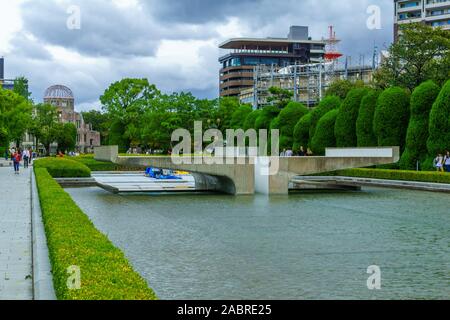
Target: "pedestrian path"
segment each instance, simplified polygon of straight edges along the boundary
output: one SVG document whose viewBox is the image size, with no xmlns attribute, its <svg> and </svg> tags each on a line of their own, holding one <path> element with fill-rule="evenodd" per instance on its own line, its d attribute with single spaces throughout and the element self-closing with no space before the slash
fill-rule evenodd
<svg viewBox="0 0 450 320">
<path fill-rule="evenodd" d="M 15 175 L 12 168 L 4 167 L 0 167 L 0 300 L 33 300 L 32 260 L 32 241 L 31 198 L 31 169 L 21 169 L 20 175 Z"/>
</svg>

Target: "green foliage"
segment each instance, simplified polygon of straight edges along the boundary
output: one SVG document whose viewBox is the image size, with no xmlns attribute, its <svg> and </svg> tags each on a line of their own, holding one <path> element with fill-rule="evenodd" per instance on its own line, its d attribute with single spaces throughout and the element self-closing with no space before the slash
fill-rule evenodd
<svg viewBox="0 0 450 320">
<path fill-rule="evenodd" d="M 31 96 L 31 93 L 29 92 L 28 79 L 24 77 L 19 77 L 14 80 L 14 84 L 13 91 L 14 92 L 20 96 L 22 96 L 25 100 L 29 101 Z"/>
<path fill-rule="evenodd" d="M 335 96 L 326 96 L 319 104 L 311 113 L 311 121 L 309 129 L 309 144 L 314 136 L 316 129 L 317 124 L 319 121 L 325 114 L 334 109 L 338 109 L 339 108 L 341 104 L 341 100 L 339 97 Z"/>
<path fill-rule="evenodd" d="M 90 169 L 92 171 L 112 171 L 110 172 L 117 171 L 140 171 L 143 169 L 139 167 L 139 168 L 128 167 L 128 166 L 124 167 L 114 163 L 110 162 L 101 161 L 95 160 L 93 155 L 84 155 L 82 156 L 70 158 L 71 160 L 76 161 L 84 165 Z"/>
<path fill-rule="evenodd" d="M 377 103 L 378 98 L 381 92 L 377 90 L 369 90 L 367 95 L 362 98 L 358 118 L 356 124 L 357 146 L 360 147 L 374 147 L 378 146 L 378 141 L 373 129 L 373 121 Z"/>
<path fill-rule="evenodd" d="M 277 118 L 274 119 L 271 126 L 271 129 L 280 129 L 280 149 L 289 149 L 293 147 L 294 143 L 294 131 L 296 125 L 302 117 L 306 115 L 309 111 L 303 104 L 296 102 L 290 102 L 280 113 Z"/>
<path fill-rule="evenodd" d="M 427 144 L 429 156 L 434 158 L 439 153 L 443 154 L 445 151 L 450 150 L 450 79 L 443 87 L 438 96 L 434 104 L 433 104 L 430 116 L 429 137 Z"/>
<path fill-rule="evenodd" d="M 312 118 L 312 112 L 309 112 L 309 113 L 302 117 L 296 125 L 294 129 L 294 133 L 293 137 L 294 143 L 294 150 L 300 150 L 302 146 L 306 150 L 308 146 L 309 140 L 310 129 Z"/>
<path fill-rule="evenodd" d="M 101 112 L 96 110 L 92 110 L 87 112 L 82 112 L 83 120 L 84 118 L 85 123 L 90 124 L 92 125 L 92 129 L 101 133 L 101 141 L 102 145 L 104 145 L 108 144 L 108 138 L 109 128 L 111 124 L 111 122 L 107 113 Z"/>
<path fill-rule="evenodd" d="M 364 87 L 364 83 L 362 81 L 358 81 L 354 83 L 348 80 L 337 80 L 333 82 L 332 82 L 325 94 L 327 96 L 336 96 L 343 100 L 347 97 L 348 93 L 353 89 L 361 87 Z"/>
<path fill-rule="evenodd" d="M 77 130 L 76 126 L 72 123 L 57 123 L 54 128 L 55 132 L 55 141 L 58 145 L 58 149 L 63 152 L 73 151 L 75 149 L 76 143 L 77 134 Z"/>
<path fill-rule="evenodd" d="M 427 80 L 433 80 L 439 84 L 441 84 L 450 77 L 450 33 L 439 28 L 435 28 L 423 23 L 416 23 L 412 24 L 404 24 L 399 27 L 402 34 L 397 42 L 393 43 L 389 50 L 389 55 L 374 76 L 376 84 L 382 88 L 393 86 L 408 87 L 411 91 L 421 83 Z"/>
<path fill-rule="evenodd" d="M 280 109 L 284 108 L 291 100 L 293 96 L 293 92 L 291 90 L 283 89 L 279 87 L 270 87 L 269 90 L 270 95 L 267 102 L 272 103 Z"/>
<path fill-rule="evenodd" d="M 25 133 L 29 129 L 31 122 L 31 114 L 32 108 L 30 102 L 15 92 L 8 90 L 4 90 L 0 88 L 0 143 L 5 147 L 12 141 L 19 143 Z"/>
<path fill-rule="evenodd" d="M 55 142 L 57 136 L 57 132 L 56 128 L 58 123 L 58 119 L 57 108 L 51 105 L 47 104 L 39 104 L 35 106 L 35 116 L 32 122 L 32 125 L 30 129 L 30 133 L 38 139 L 38 143 L 42 143 L 47 151 L 48 154 L 50 154 L 50 145 Z"/>
<path fill-rule="evenodd" d="M 258 117 L 255 122 L 255 129 L 258 130 L 265 129 L 269 130 L 271 125 L 271 123 L 279 114 L 281 110 L 276 106 L 268 106 L 264 108 L 263 108 L 260 115 Z"/>
<path fill-rule="evenodd" d="M 45 168 L 53 178 L 72 178 L 91 177 L 91 170 L 83 164 L 79 162 L 65 158 L 45 158 L 34 161 L 34 168 Z"/>
<path fill-rule="evenodd" d="M 340 109 L 334 109 L 326 114 L 319 120 L 314 137 L 312 138 L 311 145 L 311 149 L 315 155 L 325 155 L 325 149 L 328 147 L 336 147 L 335 128 L 336 123 L 338 116 L 340 112 Z"/>
<path fill-rule="evenodd" d="M 257 118 L 261 115 L 262 111 L 263 110 L 255 110 L 247 116 L 244 122 L 244 130 L 246 131 L 250 129 L 254 129 Z"/>
<path fill-rule="evenodd" d="M 400 163 L 400 168 L 404 170 L 412 170 L 416 169 L 418 160 L 422 165 L 427 157 L 427 142 L 429 135 L 429 118 L 432 106 L 439 94 L 440 88 L 432 81 L 426 81 L 414 90 L 411 97 L 411 116 L 407 133 L 406 142 L 406 149 L 402 156 Z"/>
<path fill-rule="evenodd" d="M 240 107 L 233 113 L 230 124 L 230 129 L 243 129 L 246 119 L 253 111 L 252 107 L 248 105 L 244 105 Z"/>
<path fill-rule="evenodd" d="M 409 107 L 410 95 L 406 90 L 398 87 L 394 87 L 387 89 L 379 96 L 374 117 L 374 132 L 377 137 L 379 146 L 399 146 L 403 152 L 405 144 L 406 133 L 410 114 Z"/>
<path fill-rule="evenodd" d="M 40 200 L 52 267 L 52 272 L 55 291 L 59 300 L 153 300 L 157 299 L 156 295 L 148 286 L 146 282 L 139 274 L 135 272 L 123 253 L 111 243 L 105 235 L 98 231 L 90 220 L 79 208 L 65 191 L 55 182 L 44 168 L 35 168 Z M 80 290 L 70 290 L 67 285 L 68 277 L 67 268 L 74 265 L 80 267 L 82 274 L 82 285 Z"/>
<path fill-rule="evenodd" d="M 446 173 L 429 172 L 417 171 L 393 170 L 377 169 L 351 169 L 347 170 L 342 170 L 331 174 L 341 176 L 356 177 L 378 179 L 390 180 L 411 181 L 423 182 L 436 183 L 446 183 L 450 184 L 450 174 Z"/>
<path fill-rule="evenodd" d="M 363 97 L 367 95 L 369 89 L 365 88 L 357 88 L 350 91 L 340 107 L 336 122 L 335 128 L 336 146 L 341 148 L 352 147 L 357 147 L 356 123 L 359 115 L 359 111 Z"/>
</svg>

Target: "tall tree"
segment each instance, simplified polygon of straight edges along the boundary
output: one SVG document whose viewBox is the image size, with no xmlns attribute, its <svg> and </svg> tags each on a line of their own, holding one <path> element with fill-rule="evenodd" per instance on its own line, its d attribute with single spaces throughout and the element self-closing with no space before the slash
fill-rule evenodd
<svg viewBox="0 0 450 320">
<path fill-rule="evenodd" d="M 450 34 L 448 31 L 432 27 L 422 23 L 400 25 L 401 33 L 400 39 L 390 47 L 388 56 L 383 63 L 381 68 L 375 74 L 375 83 L 380 87 L 385 88 L 393 86 L 398 86 L 408 88 L 412 91 L 423 82 L 430 79 L 435 81 L 440 84 L 450 77 Z"/>
<path fill-rule="evenodd" d="M 48 155 L 50 154 L 51 150 L 50 151 L 51 144 L 56 141 L 57 130 L 54 130 L 58 123 L 58 119 L 57 108 L 51 105 L 47 104 L 39 104 L 35 106 L 35 114 L 30 131 L 31 134 L 36 137 L 38 144 L 41 143 L 45 148 Z"/>
<path fill-rule="evenodd" d="M 30 100 L 31 94 L 29 91 L 28 79 L 22 76 L 23 77 L 19 77 L 14 80 L 14 86 L 13 91 L 27 100 Z"/>
</svg>

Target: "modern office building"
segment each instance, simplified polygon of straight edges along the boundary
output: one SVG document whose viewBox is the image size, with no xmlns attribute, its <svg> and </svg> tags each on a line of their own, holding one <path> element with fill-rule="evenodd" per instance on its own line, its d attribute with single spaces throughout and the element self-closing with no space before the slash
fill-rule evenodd
<svg viewBox="0 0 450 320">
<path fill-rule="evenodd" d="M 50 86 L 45 92 L 44 97 L 44 103 L 46 103 L 57 107 L 59 120 L 63 123 L 72 123 L 76 125 L 77 129 L 77 140 L 76 147 L 78 152 L 84 153 L 88 153 L 92 152 L 94 147 L 100 146 L 101 142 L 100 133 L 92 129 L 92 125 L 85 123 L 82 114 L 75 111 L 75 99 L 72 90 L 65 86 L 59 85 Z"/>
<path fill-rule="evenodd" d="M 443 29 L 450 30 L 450 0 L 394 0 L 395 7 L 394 32 L 394 39 L 397 40 L 399 35 L 399 25 L 407 23 L 414 23 L 418 22 L 425 23 L 434 27 L 442 27 Z"/>
<path fill-rule="evenodd" d="M 310 36 L 308 27 L 302 26 L 292 26 L 287 38 L 236 38 L 227 40 L 218 47 L 231 51 L 218 59 L 222 66 L 220 73 L 220 97 L 239 96 L 242 90 L 243 91 L 254 87 L 254 68 L 259 65 L 283 67 L 294 65 L 313 63 L 323 61 L 325 54 L 326 41 L 320 40 L 312 40 Z"/>
</svg>

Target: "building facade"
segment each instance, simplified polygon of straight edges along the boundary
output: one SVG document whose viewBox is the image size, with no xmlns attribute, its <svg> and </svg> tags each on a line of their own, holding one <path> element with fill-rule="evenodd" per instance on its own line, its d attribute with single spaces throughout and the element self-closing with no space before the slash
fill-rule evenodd
<svg viewBox="0 0 450 320">
<path fill-rule="evenodd" d="M 73 123 L 77 129 L 77 137 L 76 148 L 79 153 L 89 153 L 93 152 L 93 148 L 101 145 L 100 133 L 92 129 L 92 125 L 85 123 L 82 114 L 75 111 L 75 99 L 72 90 L 67 87 L 60 85 L 50 86 L 45 92 L 44 97 L 44 103 L 52 105 L 57 108 L 59 121 L 63 123 Z"/>
<path fill-rule="evenodd" d="M 440 27 L 447 30 L 450 30 L 450 0 L 394 0 L 395 9 L 394 28 L 394 39 L 397 40 L 399 35 L 399 27 L 401 24 L 421 22 L 435 27 Z"/>
<path fill-rule="evenodd" d="M 5 79 L 5 75 L 4 66 L 5 65 L 4 58 L 2 57 L 0 57 L 0 87 L 4 89 L 11 90 L 14 88 L 14 80 L 11 80 Z"/>
<path fill-rule="evenodd" d="M 326 42 L 322 40 L 312 40 L 309 36 L 309 31 L 308 27 L 302 26 L 292 26 L 287 38 L 236 38 L 227 40 L 218 47 L 231 51 L 218 59 L 222 66 L 220 73 L 220 97 L 227 97 L 238 96 L 244 91 L 253 88 L 254 84 L 254 68 L 259 65 L 286 67 L 286 66 L 319 62 L 324 59 Z"/>
</svg>

